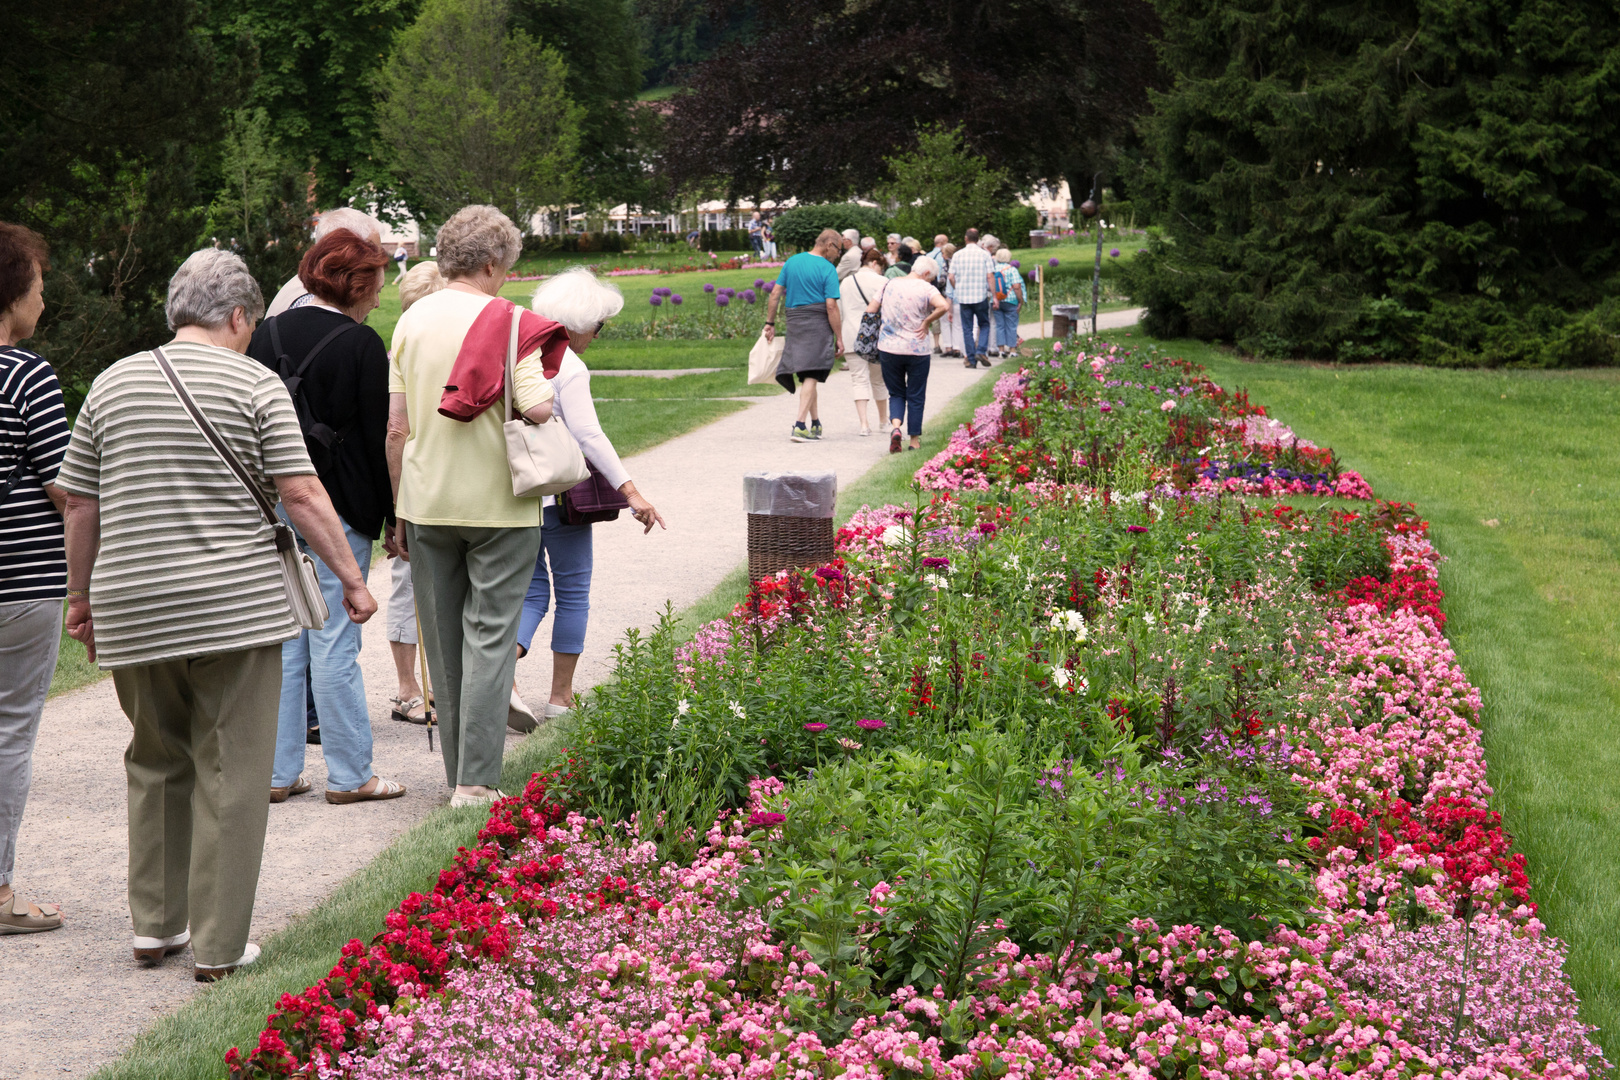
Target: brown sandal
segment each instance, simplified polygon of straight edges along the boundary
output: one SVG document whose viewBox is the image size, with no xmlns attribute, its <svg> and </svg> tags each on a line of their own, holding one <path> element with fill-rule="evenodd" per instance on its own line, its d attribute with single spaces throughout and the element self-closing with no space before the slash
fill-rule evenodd
<svg viewBox="0 0 1620 1080">
<path fill-rule="evenodd" d="M 56 905 L 40 904 L 31 904 L 24 900 L 13 890 L 12 894 L 0 903 L 0 935 L 44 932 L 60 928 L 64 924 L 60 911 Z"/>
<path fill-rule="evenodd" d="M 359 789 L 344 791 L 328 789 L 324 792 L 328 803 L 341 805 L 369 801 L 387 800 L 403 796 L 406 792 L 406 786 L 375 775 L 376 784 L 372 791 L 366 792 Z"/>
</svg>

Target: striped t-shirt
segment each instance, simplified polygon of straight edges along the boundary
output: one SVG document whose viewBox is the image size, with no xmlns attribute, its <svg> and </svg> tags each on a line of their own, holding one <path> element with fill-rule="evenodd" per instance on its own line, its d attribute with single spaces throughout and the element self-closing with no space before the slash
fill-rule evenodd
<svg viewBox="0 0 1620 1080">
<path fill-rule="evenodd" d="M 52 367 L 39 355 L 18 347 L 0 347 L 0 493 L 15 473 L 17 482 L 0 506 L 0 604 L 62 599 L 66 591 L 62 518 L 45 493 L 44 485 L 54 480 L 70 437 L 60 385 Z"/>
<path fill-rule="evenodd" d="M 98 662 L 107 669 L 277 644 L 297 634 L 274 548 L 273 531 L 253 499 L 201 435 L 148 352 L 120 360 L 97 377 L 76 422 L 57 484 L 70 493 L 100 499 L 101 542 L 90 584 Z M 224 348 L 180 342 L 163 348 L 194 399 L 272 502 L 277 498 L 272 477 L 315 473 L 289 396 L 279 377 L 253 360 Z"/>
</svg>

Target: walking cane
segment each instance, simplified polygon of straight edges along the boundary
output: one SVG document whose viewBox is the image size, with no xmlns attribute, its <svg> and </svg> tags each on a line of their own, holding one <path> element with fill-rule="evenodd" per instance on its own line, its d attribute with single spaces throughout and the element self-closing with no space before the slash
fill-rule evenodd
<svg viewBox="0 0 1620 1080">
<path fill-rule="evenodd" d="M 415 610 L 415 615 L 418 641 L 417 652 L 424 699 L 424 706 L 427 716 L 427 731 L 430 754 L 433 750 L 433 732 L 437 722 L 436 708 L 425 659 L 425 649 L 422 643 L 423 638 L 419 610 Z"/>
</svg>

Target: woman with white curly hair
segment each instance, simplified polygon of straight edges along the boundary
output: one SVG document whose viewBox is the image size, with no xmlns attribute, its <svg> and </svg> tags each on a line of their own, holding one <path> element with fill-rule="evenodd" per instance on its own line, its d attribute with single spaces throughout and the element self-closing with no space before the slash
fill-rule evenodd
<svg viewBox="0 0 1620 1080">
<path fill-rule="evenodd" d="M 521 250 L 521 235 L 504 213 L 492 206 L 474 204 L 455 213 L 436 234 L 437 262 L 448 285 L 417 300 L 395 325 L 391 353 L 388 464 L 396 495 L 397 547 L 413 564 L 413 581 L 441 730 L 447 782 L 453 787 L 452 806 L 484 805 L 498 797 L 519 616 L 541 542 L 540 499 L 513 496 L 504 433 L 505 362 L 515 306 L 498 293 Z M 553 391 L 549 380 L 568 345 L 561 329 L 523 311 L 520 320 L 517 374 L 513 391 L 517 412 L 532 423 L 550 418 Z"/>
<path fill-rule="evenodd" d="M 633 516 L 649 533 L 654 525 L 667 528 L 657 510 L 640 494 L 600 424 L 592 399 L 589 371 L 580 357 L 606 322 L 623 310 L 623 297 L 617 287 L 599 281 L 589 269 L 576 266 L 551 278 L 537 289 L 531 306 L 539 316 L 559 323 L 567 330 L 570 346 L 552 383 L 555 392 L 554 413 L 579 443 L 589 463 L 628 500 Z M 541 552 L 535 562 L 518 632 L 518 656 L 529 653 L 535 632 L 549 609 L 554 611 L 552 638 L 553 672 L 550 696 L 543 713 L 549 718 L 565 714 L 573 705 L 573 677 L 584 646 L 593 566 L 592 527 L 589 523 L 569 524 L 555 498 L 544 498 Z M 516 698 L 509 724 L 520 730 L 533 729 L 534 717 Z"/>
</svg>

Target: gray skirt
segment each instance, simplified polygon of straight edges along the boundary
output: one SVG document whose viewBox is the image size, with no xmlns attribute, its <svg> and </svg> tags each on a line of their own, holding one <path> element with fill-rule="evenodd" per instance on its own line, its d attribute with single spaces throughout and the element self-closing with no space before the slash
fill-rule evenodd
<svg viewBox="0 0 1620 1080">
<path fill-rule="evenodd" d="M 832 368 L 836 346 L 825 302 L 786 309 L 784 331 L 786 339 L 782 356 L 777 369 L 777 375 L 813 371 L 824 371 Z"/>
</svg>

